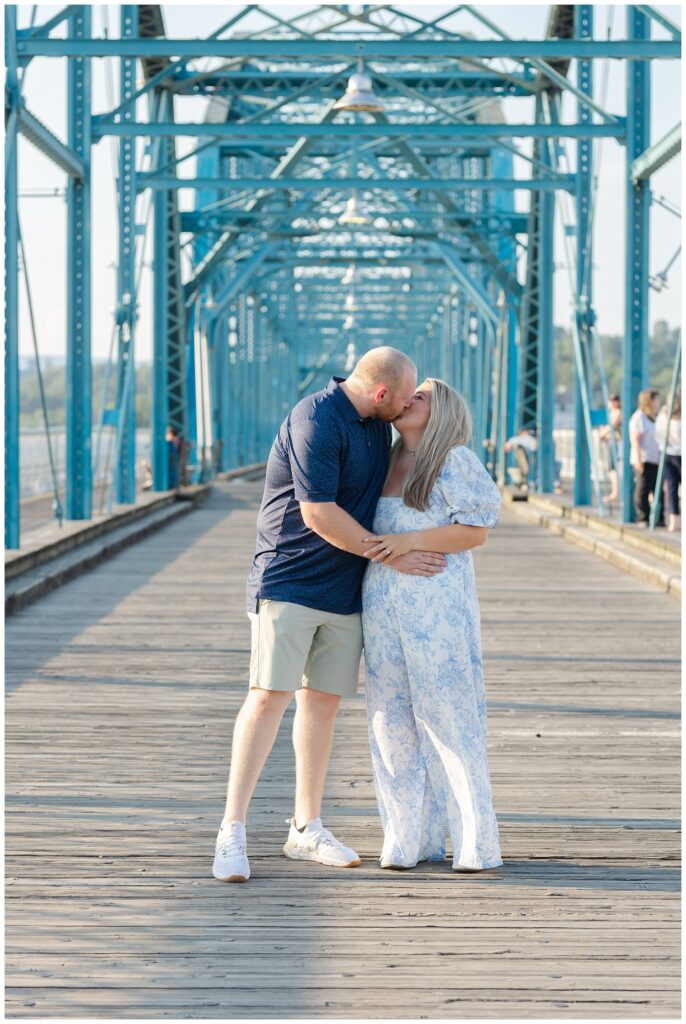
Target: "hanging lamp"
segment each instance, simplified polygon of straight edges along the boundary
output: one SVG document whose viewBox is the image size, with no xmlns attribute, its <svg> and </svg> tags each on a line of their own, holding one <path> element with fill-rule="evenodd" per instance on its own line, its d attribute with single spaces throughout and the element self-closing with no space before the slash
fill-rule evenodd
<svg viewBox="0 0 686 1024">
<path fill-rule="evenodd" d="M 362 209 L 357 196 L 357 190 L 353 189 L 352 195 L 347 201 L 345 210 L 339 218 L 339 224 L 358 224 L 360 225 L 369 223 L 369 219 Z"/>
<path fill-rule="evenodd" d="M 348 81 L 346 92 L 334 105 L 334 109 L 355 112 L 359 111 L 376 112 L 383 112 L 385 106 L 373 92 L 372 78 L 364 70 L 364 64 L 362 60 L 358 60 L 357 69 Z"/>
</svg>

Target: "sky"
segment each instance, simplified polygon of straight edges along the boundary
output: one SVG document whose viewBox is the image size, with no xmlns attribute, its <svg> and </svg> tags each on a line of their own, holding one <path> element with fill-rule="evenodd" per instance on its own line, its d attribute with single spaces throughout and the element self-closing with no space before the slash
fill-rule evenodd
<svg viewBox="0 0 686 1024">
<path fill-rule="evenodd" d="M 65 354 L 66 283 L 65 176 L 24 139 L 19 140 L 20 216 L 36 318 L 40 354 L 57 357 Z M 623 147 L 612 139 L 595 146 L 599 182 L 594 240 L 594 294 L 600 334 L 622 334 L 624 327 L 625 160 Z M 93 358 L 107 358 L 111 342 L 115 299 L 116 235 L 114 170 L 116 161 L 113 139 L 102 139 L 93 149 L 93 265 Z M 27 74 L 24 92 L 29 109 L 63 139 L 66 133 L 66 60 L 57 58 L 33 60 Z M 681 117 L 681 78 L 679 61 L 653 61 L 651 142 L 659 140 Z M 166 4 L 162 5 L 168 37 L 206 37 L 243 5 L 194 5 Z M 479 4 L 477 8 L 514 38 L 543 38 L 549 4 Z M 655 275 L 664 269 L 680 245 L 680 219 L 654 204 L 651 217 L 650 272 Z M 596 98 L 611 112 L 624 115 L 626 107 L 626 70 L 624 61 L 596 61 Z M 566 260 L 561 205 L 557 202 L 555 297 L 555 322 L 563 327 L 569 324 L 571 312 L 570 268 Z M 680 256 L 670 271 L 667 288 L 659 293 L 650 290 L 650 324 L 662 318 L 673 326 L 681 323 Z M 136 359 L 150 360 L 152 348 L 150 249 L 148 245 L 139 294 L 139 319 L 136 335 Z M 93 62 L 94 113 L 112 108 L 119 78 L 113 61 L 99 59 Z M 681 159 L 679 155 L 652 177 L 652 191 L 680 207 Z M 613 38 L 621 38 L 625 30 L 625 5 L 595 5 L 595 38 L 606 38 L 609 26 Z M 112 36 L 118 34 L 119 12 L 117 5 L 93 5 L 93 31 L 99 36 L 105 27 Z M 180 121 L 203 117 L 205 100 L 190 98 L 177 101 L 176 116 Z M 505 100 L 505 118 L 512 121 L 533 119 L 531 100 Z M 490 34 L 465 11 L 445 22 L 454 31 L 472 31 L 477 37 Z M 23 296 L 20 312 L 20 355 L 33 352 L 26 302 Z M 416 2 L 399 8 L 431 18 L 450 7 Z M 312 5 L 265 4 L 283 18 L 308 9 Z M 42 23 L 62 8 L 52 5 L 38 5 L 35 23 Z M 561 119 L 575 120 L 575 100 L 566 95 Z M 664 5 L 657 8 L 680 24 L 681 7 Z M 29 25 L 31 6 L 19 5 L 19 27 Z M 517 209 L 526 210 L 528 199 L 526 192 L 516 194 Z M 575 143 L 565 142 L 572 170 L 575 164 Z M 180 198 L 184 208 L 192 208 L 192 194 L 187 189 Z M 178 153 L 190 150 L 194 140 L 179 140 Z M 516 174 L 527 176 L 525 161 L 516 161 Z M 654 24 L 653 37 L 666 38 L 665 30 Z M 137 220 L 142 221 L 144 206 L 137 211 Z M 248 17 L 241 25 L 250 28 Z"/>
</svg>

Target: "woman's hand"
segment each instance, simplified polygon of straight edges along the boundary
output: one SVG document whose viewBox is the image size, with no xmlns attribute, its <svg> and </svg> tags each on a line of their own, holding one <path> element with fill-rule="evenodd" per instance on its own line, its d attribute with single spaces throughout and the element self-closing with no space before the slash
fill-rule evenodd
<svg viewBox="0 0 686 1024">
<path fill-rule="evenodd" d="M 389 534 L 363 538 L 363 542 L 372 541 L 372 545 L 364 552 L 364 556 L 372 561 L 389 563 L 398 557 L 419 549 L 420 545 L 418 544 L 419 534 L 415 532 L 404 532 L 406 533 Z"/>
</svg>

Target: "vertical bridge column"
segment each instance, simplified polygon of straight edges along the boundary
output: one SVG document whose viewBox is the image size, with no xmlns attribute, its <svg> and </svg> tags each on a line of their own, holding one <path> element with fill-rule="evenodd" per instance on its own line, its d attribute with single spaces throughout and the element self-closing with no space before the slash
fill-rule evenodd
<svg viewBox="0 0 686 1024">
<path fill-rule="evenodd" d="M 15 54 L 16 40 L 16 5 L 5 7 L 5 38 L 7 73 L 6 98 L 9 102 L 5 158 L 5 547 L 15 549 L 20 547 L 20 475 L 19 452 L 19 417 L 20 401 L 18 339 L 19 335 L 18 272 L 18 168 L 17 155 L 18 133 L 18 84 Z"/>
<path fill-rule="evenodd" d="M 632 162 L 650 146 L 650 60 L 630 60 L 627 65 L 627 123 L 626 168 L 627 210 L 625 308 L 625 333 L 623 349 L 622 404 L 623 414 L 622 442 L 623 456 L 623 471 L 621 489 L 623 522 L 629 523 L 635 520 L 633 501 L 633 473 L 629 464 L 630 448 L 628 422 L 636 404 L 638 393 L 645 385 L 647 378 L 649 271 L 649 208 L 650 200 L 649 177 L 633 183 Z M 633 4 L 627 7 L 627 37 L 633 40 L 644 40 L 650 37 L 650 20 Z"/>
<path fill-rule="evenodd" d="M 166 431 L 170 421 L 169 410 L 169 349 L 171 333 L 170 314 L 169 261 L 169 246 L 177 241 L 170 239 L 170 208 L 173 202 L 170 191 L 158 190 L 153 193 L 153 264 L 154 268 L 153 297 L 153 346 L 151 452 L 153 491 L 166 491 L 169 487 L 170 478 Z M 171 98 L 166 90 L 156 90 L 153 95 L 151 116 L 156 115 L 159 121 L 171 120 Z M 157 163 L 162 169 L 175 155 L 173 140 L 159 139 L 157 151 Z M 175 173 L 175 167 L 166 169 L 165 173 Z"/>
<path fill-rule="evenodd" d="M 554 324 L 553 309 L 554 287 L 554 231 L 555 191 L 543 189 L 539 196 L 537 285 L 538 289 L 538 332 L 536 341 L 538 349 L 537 410 L 537 428 L 538 448 L 537 477 L 538 491 L 551 492 L 554 486 L 554 454 L 553 431 L 555 379 L 554 354 Z M 543 139 L 539 155 L 540 161 L 550 168 L 553 164 L 550 151 L 553 140 Z M 553 120 L 552 102 L 547 112 L 541 97 L 536 102 L 537 122 Z"/>
<path fill-rule="evenodd" d="M 68 145 L 85 162 L 84 178 L 67 178 L 67 293 L 66 446 L 67 471 L 66 486 L 66 518 L 72 520 L 90 519 L 92 514 L 92 472 L 91 449 L 92 417 L 91 344 L 91 221 L 90 168 L 91 128 L 91 74 L 90 59 L 84 56 L 68 59 Z M 75 40 L 91 37 L 91 8 L 85 5 L 78 5 L 68 20 L 69 33 Z"/>
<path fill-rule="evenodd" d="M 119 199 L 119 259 L 117 277 L 117 313 L 119 332 L 118 364 L 119 372 L 117 399 L 118 416 L 117 435 L 116 500 L 122 503 L 135 503 L 135 383 L 134 340 L 137 302 L 135 274 L 136 241 L 135 230 L 136 185 L 135 174 L 135 136 L 123 135 L 120 140 L 118 193 Z M 132 97 L 136 89 L 136 58 L 120 58 L 120 103 L 124 103 Z M 135 38 L 138 33 L 138 5 L 121 5 L 121 38 Z M 122 122 L 135 121 L 135 103 L 129 103 L 120 114 Z"/>
<path fill-rule="evenodd" d="M 591 191 L 593 167 L 593 141 L 589 138 L 579 138 L 577 143 L 576 198 L 577 224 L 577 269 L 576 279 L 577 293 L 575 314 L 582 357 L 587 372 L 590 364 L 592 315 L 592 254 Z M 573 501 L 577 505 L 587 505 L 591 503 L 590 459 L 581 386 L 577 372 L 575 379 L 575 468 Z M 593 5 L 580 5 L 575 8 L 576 38 L 587 40 L 593 38 Z M 593 93 L 593 72 L 591 60 L 578 59 L 577 64 L 577 88 L 592 99 Z M 577 99 L 577 119 L 581 124 L 592 123 L 592 110 Z M 586 372 L 587 382 L 591 387 L 590 375 Z"/>
</svg>

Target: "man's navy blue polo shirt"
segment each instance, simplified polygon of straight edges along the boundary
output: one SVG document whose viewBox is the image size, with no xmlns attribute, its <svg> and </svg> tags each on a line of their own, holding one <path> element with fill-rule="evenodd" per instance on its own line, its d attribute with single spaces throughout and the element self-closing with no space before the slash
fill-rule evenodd
<svg viewBox="0 0 686 1024">
<path fill-rule="evenodd" d="M 246 587 L 247 611 L 257 611 L 259 598 L 285 601 L 328 612 L 350 614 L 361 611 L 361 584 L 367 560 L 333 546 L 303 524 L 299 502 L 335 502 L 357 520 L 365 530 L 372 530 L 375 508 L 385 480 L 391 439 L 391 425 L 376 418 L 362 418 L 339 385 L 344 378 L 333 377 L 327 388 L 300 400 L 283 423 L 269 453 L 264 493 L 257 521 L 257 546 Z"/>
</svg>

